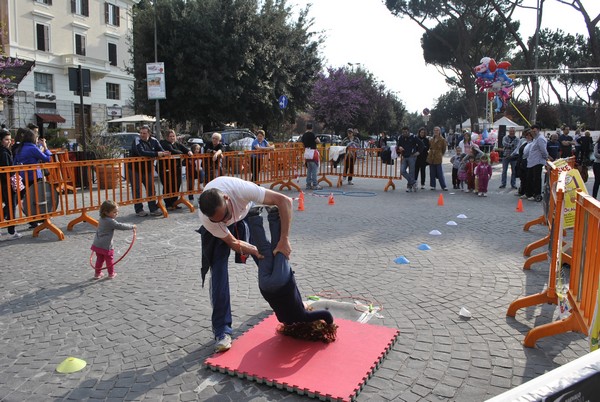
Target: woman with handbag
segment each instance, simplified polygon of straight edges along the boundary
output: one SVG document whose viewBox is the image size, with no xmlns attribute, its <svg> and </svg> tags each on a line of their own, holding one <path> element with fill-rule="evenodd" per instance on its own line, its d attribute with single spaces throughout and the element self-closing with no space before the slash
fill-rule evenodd
<svg viewBox="0 0 600 402">
<path fill-rule="evenodd" d="M 13 150 L 14 164 L 20 164 L 25 165 L 51 162 L 52 154 L 47 147 L 45 138 L 38 140 L 37 135 L 31 130 L 27 128 L 19 128 L 17 135 L 22 137 L 22 143 Z M 44 180 L 45 173 L 39 168 L 34 171 L 32 170 L 21 172 L 21 176 L 23 180 L 25 187 L 30 187 L 33 183 Z M 35 229 L 41 221 L 30 222 L 29 226 Z"/>
<path fill-rule="evenodd" d="M 15 173 L 8 173 L 0 175 L 1 198 L 3 205 L 3 215 L 4 219 L 9 220 L 15 217 L 16 213 L 16 192 L 20 191 L 24 189 L 21 179 L 21 176 Z M 7 130 L 2 130 L 0 133 L 0 166 L 13 166 L 13 160 L 12 153 L 10 149 L 11 143 L 11 133 Z M 2 240 L 14 240 L 23 237 L 15 230 L 15 226 L 8 226 L 8 237 L 2 237 Z"/>
</svg>

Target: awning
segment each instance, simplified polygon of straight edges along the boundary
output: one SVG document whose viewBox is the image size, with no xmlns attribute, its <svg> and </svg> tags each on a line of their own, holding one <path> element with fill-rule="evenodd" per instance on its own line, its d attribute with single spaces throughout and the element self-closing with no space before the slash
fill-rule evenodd
<svg viewBox="0 0 600 402">
<path fill-rule="evenodd" d="M 53 123 L 65 123 L 66 121 L 61 115 L 55 114 L 36 114 L 36 117 L 44 122 Z"/>
</svg>

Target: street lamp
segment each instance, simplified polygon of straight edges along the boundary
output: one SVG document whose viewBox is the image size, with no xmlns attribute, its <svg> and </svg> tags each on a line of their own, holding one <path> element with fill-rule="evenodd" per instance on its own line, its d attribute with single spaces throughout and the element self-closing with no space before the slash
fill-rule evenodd
<svg viewBox="0 0 600 402">
<path fill-rule="evenodd" d="M 159 101 L 157 98 L 155 101 L 155 132 L 158 138 L 161 139 L 160 112 L 160 106 Z M 157 10 L 156 6 L 157 0 L 154 0 L 153 4 L 154 8 L 154 49 L 155 63 L 159 62 L 158 61 L 157 44 Z"/>
</svg>

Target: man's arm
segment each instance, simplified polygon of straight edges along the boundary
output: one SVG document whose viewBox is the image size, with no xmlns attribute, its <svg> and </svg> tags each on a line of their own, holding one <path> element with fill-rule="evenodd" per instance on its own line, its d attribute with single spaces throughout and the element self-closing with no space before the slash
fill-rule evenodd
<svg viewBox="0 0 600 402">
<path fill-rule="evenodd" d="M 284 195 L 271 190 L 266 189 L 263 203 L 266 205 L 274 205 L 278 207 L 281 223 L 281 233 L 279 242 L 273 252 L 274 255 L 280 252 L 286 256 L 289 260 L 292 251 L 289 236 L 291 226 L 292 214 L 292 199 Z"/>
</svg>

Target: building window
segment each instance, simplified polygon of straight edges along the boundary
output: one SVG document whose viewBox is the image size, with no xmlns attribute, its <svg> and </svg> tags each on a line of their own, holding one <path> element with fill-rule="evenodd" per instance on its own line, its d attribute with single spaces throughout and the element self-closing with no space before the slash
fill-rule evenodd
<svg viewBox="0 0 600 402">
<path fill-rule="evenodd" d="M 46 51 L 50 51 L 50 37 L 49 26 L 42 24 L 36 23 L 36 28 L 37 50 Z"/>
<path fill-rule="evenodd" d="M 34 72 L 34 88 L 36 92 L 45 92 L 52 93 L 54 92 L 53 87 L 53 76 L 50 74 L 40 73 Z"/>
<path fill-rule="evenodd" d="M 120 86 L 119 84 L 107 83 L 106 86 L 107 96 L 106 94 L 107 99 L 119 100 L 120 98 Z"/>
<path fill-rule="evenodd" d="M 113 43 L 108 43 L 108 59 L 110 63 L 110 65 L 115 66 L 117 66 L 117 45 Z"/>
<path fill-rule="evenodd" d="M 75 14 L 85 16 L 89 16 L 89 0 L 71 0 L 71 12 Z"/>
<path fill-rule="evenodd" d="M 111 25 L 116 26 L 120 26 L 120 11 L 119 7 L 113 4 L 105 3 L 105 23 Z"/>
<path fill-rule="evenodd" d="M 35 0 L 35 2 L 47 5 L 52 5 L 52 0 Z"/>
<path fill-rule="evenodd" d="M 77 34 L 75 34 L 75 53 L 78 55 L 85 56 L 86 54 L 85 40 L 85 36 Z"/>
</svg>

